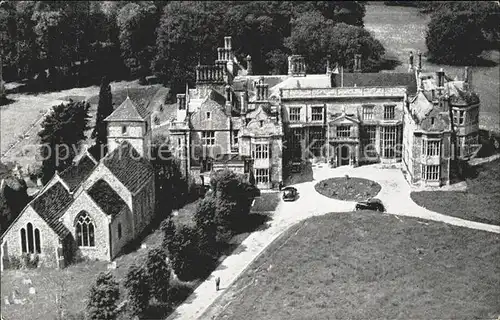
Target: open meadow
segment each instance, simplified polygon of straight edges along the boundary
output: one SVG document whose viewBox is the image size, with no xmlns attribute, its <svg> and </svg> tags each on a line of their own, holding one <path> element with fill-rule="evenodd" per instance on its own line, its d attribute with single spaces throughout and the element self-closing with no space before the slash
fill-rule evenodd
<svg viewBox="0 0 500 320">
<path fill-rule="evenodd" d="M 418 9 L 410 7 L 386 6 L 381 2 L 371 2 L 366 8 L 366 14 L 364 19 L 365 27 L 385 46 L 387 56 L 398 60 L 402 63 L 395 68 L 395 72 L 408 72 L 409 51 L 413 51 L 415 57 L 418 50 L 424 53 L 422 62 L 424 71 L 436 71 L 443 67 L 447 75 L 462 77 L 464 68 L 455 66 L 433 64 L 427 61 L 425 54 L 427 50 L 425 40 L 427 24 L 430 19 L 428 15 L 420 14 Z M 484 57 L 494 62 L 494 66 L 473 66 L 473 86 L 481 98 L 480 121 L 480 129 L 500 131 L 500 69 L 498 65 L 500 58 L 499 51 L 485 52 Z"/>
<path fill-rule="evenodd" d="M 496 319 L 500 314 L 500 292 L 497 287 L 500 280 L 500 235 L 440 223 L 365 211 L 349 213 L 337 213 L 311 218 L 294 226 L 268 247 L 226 291 L 219 304 L 223 310 L 216 319 L 222 320 L 279 319 L 300 320 L 311 319 Z"/>
</svg>

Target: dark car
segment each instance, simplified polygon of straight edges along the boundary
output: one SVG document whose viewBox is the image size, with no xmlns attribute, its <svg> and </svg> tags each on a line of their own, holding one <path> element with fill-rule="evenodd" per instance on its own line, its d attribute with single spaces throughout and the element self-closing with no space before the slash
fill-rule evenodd
<svg viewBox="0 0 500 320">
<path fill-rule="evenodd" d="M 375 198 L 371 198 L 365 201 L 361 201 L 357 203 L 355 209 L 358 210 L 372 210 L 381 212 L 385 212 L 385 209 L 383 204 L 380 199 Z"/>
<path fill-rule="evenodd" d="M 298 193 L 296 188 L 292 187 L 286 187 L 282 189 L 283 193 L 283 200 L 286 201 L 295 201 L 297 198 Z"/>
</svg>

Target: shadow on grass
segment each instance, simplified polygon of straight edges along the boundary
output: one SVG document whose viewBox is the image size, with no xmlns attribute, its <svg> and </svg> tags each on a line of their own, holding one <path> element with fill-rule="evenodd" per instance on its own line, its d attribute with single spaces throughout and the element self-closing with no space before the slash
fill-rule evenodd
<svg viewBox="0 0 500 320">
<path fill-rule="evenodd" d="M 9 97 L 4 97 L 6 98 L 0 98 L 0 106 L 4 106 L 14 103 L 16 100 L 8 98 Z"/>
<path fill-rule="evenodd" d="M 379 64 L 378 69 L 381 70 L 393 70 L 397 67 L 402 64 L 400 61 L 395 58 L 391 57 L 385 57 Z"/>
</svg>

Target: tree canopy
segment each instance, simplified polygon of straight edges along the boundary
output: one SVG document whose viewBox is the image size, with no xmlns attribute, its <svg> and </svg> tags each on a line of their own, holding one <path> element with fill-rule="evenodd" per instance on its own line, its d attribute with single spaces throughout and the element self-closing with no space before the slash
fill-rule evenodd
<svg viewBox="0 0 500 320">
<path fill-rule="evenodd" d="M 496 3 L 492 1 L 477 2 L 459 1 L 453 2 L 439 2 L 427 4 L 433 13 L 429 23 L 426 38 L 426 42 L 430 55 L 430 59 L 438 63 L 461 64 L 468 64 L 476 62 L 480 54 L 485 50 L 497 48 L 500 43 L 500 6 Z"/>
<path fill-rule="evenodd" d="M 42 129 L 39 133 L 41 141 L 40 155 L 42 159 L 42 169 L 43 175 L 42 180 L 45 184 L 50 179 L 56 170 L 62 171 L 72 164 L 73 160 L 79 149 L 81 141 L 85 139 L 85 132 L 88 128 L 90 104 L 83 102 L 79 102 L 69 101 L 71 103 L 54 106 L 51 113 L 45 117 L 42 123 Z"/>
<path fill-rule="evenodd" d="M 251 55 L 254 72 L 260 74 L 286 73 L 286 56 L 294 51 L 284 43 L 286 38 L 293 37 L 292 20 L 302 20 L 302 25 L 308 21 L 302 17 L 310 13 L 316 13 L 333 25 L 344 23 L 362 29 L 366 5 L 361 1 L 144 1 L 80 1 L 76 2 L 46 1 L 2 2 L 0 9 L 0 45 L 4 49 L 5 77 L 9 80 L 32 79 L 33 88 L 39 90 L 54 89 L 97 82 L 104 75 L 109 76 L 110 80 L 131 76 L 143 80 L 152 71 L 176 91 L 182 89 L 186 82 L 193 83 L 195 66 L 198 62 L 211 64 L 215 59 L 216 50 L 225 35 L 231 35 L 236 56 L 242 65 L 246 55 Z M 311 61 L 312 66 L 320 61 Z"/>
</svg>

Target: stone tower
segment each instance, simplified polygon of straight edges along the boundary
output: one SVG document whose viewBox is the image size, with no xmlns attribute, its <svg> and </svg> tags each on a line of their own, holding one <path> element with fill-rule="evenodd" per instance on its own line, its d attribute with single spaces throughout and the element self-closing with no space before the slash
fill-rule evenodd
<svg viewBox="0 0 500 320">
<path fill-rule="evenodd" d="M 142 157 L 149 158 L 149 149 L 151 138 L 151 129 L 150 118 L 147 109 L 141 106 L 138 106 L 127 96 L 126 100 L 109 116 L 104 120 L 107 122 L 108 132 L 108 153 L 111 152 L 124 141 L 128 141 L 139 153 Z"/>
</svg>

